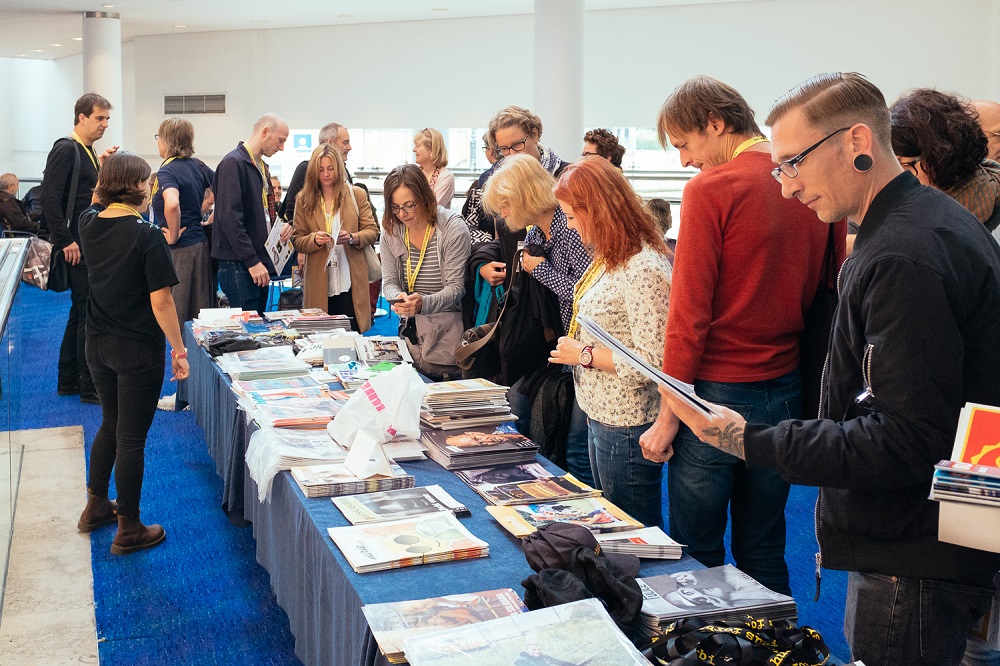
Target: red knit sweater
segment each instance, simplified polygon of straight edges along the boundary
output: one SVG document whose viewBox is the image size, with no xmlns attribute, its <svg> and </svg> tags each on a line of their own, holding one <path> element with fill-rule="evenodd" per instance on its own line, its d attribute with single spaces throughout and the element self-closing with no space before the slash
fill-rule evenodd
<svg viewBox="0 0 1000 666">
<path fill-rule="evenodd" d="M 776 378 L 794 370 L 799 364 L 798 338 L 804 328 L 804 317 L 820 282 L 829 229 L 813 212 L 796 200 L 786 200 L 770 172 L 774 165 L 768 153 L 746 151 L 734 160 L 696 175 L 684 188 L 668 316 L 663 370 L 683 381 L 752 382 Z M 841 221 L 836 228 L 838 267 L 845 257 L 846 221 Z"/>
</svg>

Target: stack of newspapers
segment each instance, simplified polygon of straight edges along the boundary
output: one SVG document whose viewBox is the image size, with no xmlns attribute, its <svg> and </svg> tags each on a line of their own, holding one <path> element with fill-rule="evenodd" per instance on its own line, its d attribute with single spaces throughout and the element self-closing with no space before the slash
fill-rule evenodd
<svg viewBox="0 0 1000 666">
<path fill-rule="evenodd" d="M 666 626 L 678 619 L 695 616 L 707 621 L 739 621 L 749 615 L 755 618 L 765 617 L 770 620 L 793 619 L 797 614 L 795 603 L 791 597 L 772 591 L 731 565 L 637 579 L 643 594 L 643 601 L 639 621 L 639 631 L 648 638 L 662 633 Z"/>
<path fill-rule="evenodd" d="M 221 369 L 235 381 L 249 381 L 303 376 L 308 375 L 311 365 L 295 357 L 292 346 L 276 346 L 238 352 L 226 353 L 216 359 Z"/>
<path fill-rule="evenodd" d="M 350 526 L 327 528 L 330 535 L 356 573 L 365 573 L 437 562 L 485 557 L 489 555 L 489 544 L 476 537 L 463 526 L 453 513 L 444 511 L 400 520 Z"/>
<path fill-rule="evenodd" d="M 428 428 L 450 430 L 481 426 L 493 426 L 514 421 L 516 417 L 512 414 L 506 396 L 508 388 L 483 379 L 464 380 L 432 383 L 427 385 L 427 390 L 421 409 L 421 422 Z"/>
<path fill-rule="evenodd" d="M 415 483 L 414 477 L 408 474 L 396 464 L 390 464 L 392 475 L 377 475 L 364 479 L 357 477 L 343 464 L 334 463 L 299 467 L 292 467 L 290 471 L 296 483 L 307 497 L 328 497 L 414 487 Z"/>
</svg>

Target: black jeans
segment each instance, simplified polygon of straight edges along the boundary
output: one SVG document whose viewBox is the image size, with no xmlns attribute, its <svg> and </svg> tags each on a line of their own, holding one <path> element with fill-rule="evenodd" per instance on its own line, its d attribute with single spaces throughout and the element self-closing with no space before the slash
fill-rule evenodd
<svg viewBox="0 0 1000 666">
<path fill-rule="evenodd" d="M 93 443 L 90 458 L 89 486 L 97 496 L 107 496 L 111 473 L 114 468 L 119 516 L 138 517 L 144 469 L 144 452 L 147 434 L 155 414 L 165 372 L 165 342 L 151 343 L 118 336 L 98 334 L 87 336 L 86 351 L 95 387 L 101 403 L 103 419 Z"/>
<path fill-rule="evenodd" d="M 338 314 L 345 315 L 351 318 L 351 331 L 359 332 L 356 314 L 353 302 L 352 289 L 341 294 L 328 297 L 328 308 L 327 312 L 332 315 Z"/>
<path fill-rule="evenodd" d="M 89 295 L 89 284 L 87 267 L 79 265 L 69 267 L 69 279 L 71 295 L 71 307 L 60 348 L 58 364 L 58 388 L 65 391 L 79 389 L 82 394 L 92 394 L 94 389 L 85 353 L 86 335 L 86 312 Z"/>
</svg>

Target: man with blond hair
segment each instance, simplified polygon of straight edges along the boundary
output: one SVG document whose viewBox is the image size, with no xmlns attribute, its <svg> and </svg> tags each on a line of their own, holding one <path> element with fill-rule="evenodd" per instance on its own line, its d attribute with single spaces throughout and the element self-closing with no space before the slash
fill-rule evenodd
<svg viewBox="0 0 1000 666">
<path fill-rule="evenodd" d="M 263 157 L 270 157 L 283 148 L 289 132 L 287 123 L 277 114 L 265 114 L 255 122 L 250 136 L 221 160 L 215 173 L 214 191 L 216 199 L 214 229 L 212 239 L 212 257 L 218 261 L 220 286 L 232 307 L 239 307 L 246 311 L 264 312 L 266 304 L 270 275 L 274 273 L 274 266 L 265 246 L 272 225 L 280 221 L 271 218 L 268 196 L 271 188 Z"/>
<path fill-rule="evenodd" d="M 959 664 L 970 627 L 990 606 L 1000 555 L 938 541 L 938 504 L 928 499 L 935 463 L 950 456 L 961 407 L 967 402 L 1000 404 L 1000 346 L 1000 250 L 978 219 L 944 193 L 922 185 L 899 165 L 890 142 L 890 117 L 881 91 L 861 75 L 835 72 L 808 79 L 775 102 L 767 119 L 772 128 L 772 155 L 784 197 L 801 200 L 827 224 L 845 217 L 861 225 L 853 253 L 844 265 L 839 280 L 840 301 L 831 338 L 820 419 L 761 425 L 724 406 L 709 420 L 669 397 L 672 408 L 705 443 L 746 461 L 747 468 L 776 468 L 789 482 L 820 487 L 817 509 L 818 565 L 849 572 L 844 629 L 854 657 L 869 666 Z"/>
<path fill-rule="evenodd" d="M 699 392 L 759 420 L 772 423 L 803 416 L 803 392 L 800 369 L 799 338 L 805 327 L 805 317 L 824 274 L 826 249 L 832 239 L 842 259 L 845 228 L 840 224 L 835 233 L 801 204 L 784 200 L 771 174 L 770 145 L 757 125 L 752 109 L 737 90 L 708 76 L 698 76 L 683 83 L 666 99 L 657 121 L 660 140 L 677 148 L 683 165 L 702 170 L 685 185 L 668 315 L 663 369 L 668 373 L 695 386 Z M 668 405 L 662 403 L 657 421 L 639 439 L 647 460 L 667 462 L 670 536 L 688 546 L 688 554 L 711 568 L 725 562 L 724 533 L 731 518 L 733 558 L 740 569 L 774 591 L 790 595 L 788 569 L 784 559 L 786 537 L 784 509 L 790 487 L 774 469 L 747 469 L 743 462 L 705 445 L 687 427 L 680 427 Z"/>
</svg>

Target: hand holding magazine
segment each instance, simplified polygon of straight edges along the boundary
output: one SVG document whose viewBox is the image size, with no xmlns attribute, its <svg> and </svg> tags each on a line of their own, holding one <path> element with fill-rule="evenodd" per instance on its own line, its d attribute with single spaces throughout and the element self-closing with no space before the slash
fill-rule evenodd
<svg viewBox="0 0 1000 666">
<path fill-rule="evenodd" d="M 708 418 L 717 415 L 710 405 L 699 398 L 695 393 L 693 386 L 681 381 L 650 365 L 642 358 L 629 349 L 590 318 L 584 315 L 577 315 L 577 322 L 603 344 L 613 351 L 619 353 L 626 362 L 647 377 L 666 389 L 678 399 Z"/>
</svg>

